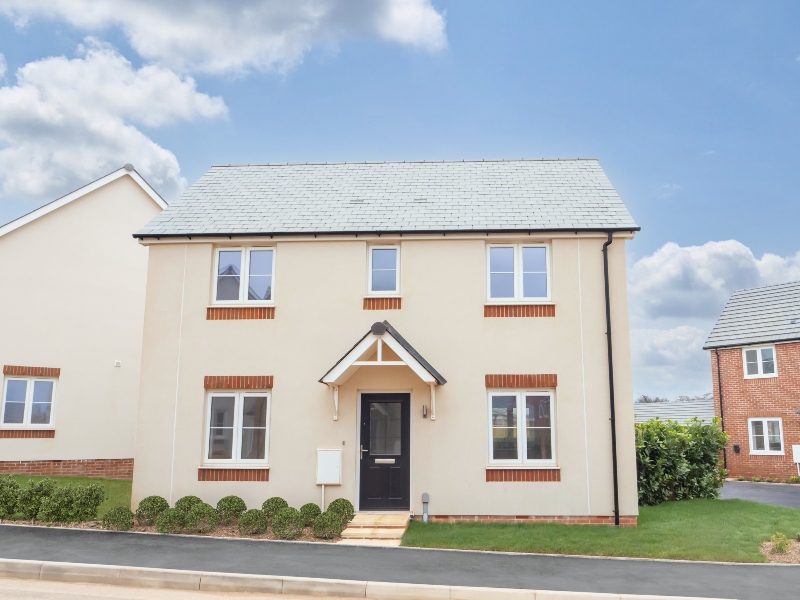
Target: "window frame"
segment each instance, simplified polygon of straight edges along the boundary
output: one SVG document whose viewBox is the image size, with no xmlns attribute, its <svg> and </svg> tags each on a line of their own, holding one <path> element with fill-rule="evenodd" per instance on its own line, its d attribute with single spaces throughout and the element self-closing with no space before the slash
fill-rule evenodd
<svg viewBox="0 0 800 600">
<path fill-rule="evenodd" d="M 490 243 L 486 245 L 486 304 L 547 304 L 552 303 L 552 291 L 551 274 L 552 270 L 551 245 L 545 242 L 532 242 L 528 243 Z M 514 248 L 514 297 L 496 298 L 491 296 L 491 248 Z M 542 297 L 523 297 L 523 260 L 522 256 L 524 248 L 544 248 L 545 252 L 547 296 Z"/>
<path fill-rule="evenodd" d="M 57 398 L 58 378 L 52 377 L 16 376 L 6 376 L 3 378 L 2 399 L 2 406 L 0 406 L 0 429 L 23 429 L 46 430 L 55 428 L 56 398 Z M 5 423 L 6 400 L 7 396 L 8 382 L 15 380 L 26 381 L 27 383 L 23 417 L 23 423 Z M 53 389 L 51 399 L 50 419 L 48 424 L 31 423 L 30 420 L 32 410 L 33 400 L 34 386 L 37 381 L 53 382 Z"/>
<path fill-rule="evenodd" d="M 778 377 L 778 367 L 777 354 L 775 345 L 764 345 L 762 346 L 750 346 L 742 348 L 742 362 L 744 379 L 750 379 L 773 378 Z M 773 355 L 774 373 L 768 374 L 763 374 L 763 364 L 762 351 L 766 349 L 772 349 Z M 754 350 L 757 352 L 757 359 L 758 373 L 753 375 L 748 374 L 747 367 L 746 352 Z"/>
<path fill-rule="evenodd" d="M 554 389 L 510 389 L 498 388 L 487 390 L 487 465 L 493 467 L 540 468 L 551 468 L 558 467 L 557 458 L 557 435 L 556 394 Z M 551 459 L 527 459 L 527 426 L 524 409 L 526 396 L 546 396 L 550 397 L 551 409 L 550 417 L 551 423 Z M 516 396 L 517 408 L 517 459 L 493 459 L 493 449 L 492 400 L 493 396 Z"/>
<path fill-rule="evenodd" d="M 766 455 L 781 456 L 785 455 L 785 450 L 784 433 L 781 417 L 753 417 L 748 419 L 748 438 L 750 455 Z M 777 421 L 779 425 L 780 439 L 781 447 L 780 451 L 769 450 L 769 436 L 767 424 L 770 421 Z M 764 427 L 765 445 L 765 450 L 756 450 L 753 438 L 752 423 L 757 421 L 762 422 Z"/>
<path fill-rule="evenodd" d="M 401 248 L 399 244 L 394 244 L 390 245 L 368 245 L 367 285 L 367 297 L 397 297 L 401 295 L 400 280 L 401 252 Z M 395 274 L 395 291 L 373 291 L 372 287 L 373 267 L 373 250 L 396 250 Z"/>
<path fill-rule="evenodd" d="M 222 246 L 215 248 L 215 254 L 213 276 L 212 305 L 237 305 L 260 306 L 273 306 L 275 302 L 275 277 L 277 252 L 275 246 L 244 246 L 228 247 Z M 249 286 L 250 273 L 249 272 L 251 251 L 265 251 L 272 251 L 271 290 L 271 300 L 248 300 L 245 296 L 245 291 Z M 219 280 L 219 265 L 221 252 L 234 252 L 237 251 L 242 252 L 242 258 L 240 282 L 238 300 L 217 300 L 217 296 Z"/>
<path fill-rule="evenodd" d="M 206 395 L 206 413 L 204 421 L 204 449 L 202 465 L 222 465 L 269 466 L 269 451 L 272 396 L 271 390 L 258 391 L 250 390 L 211 390 Z M 242 426 L 244 405 L 244 397 L 263 397 L 267 398 L 266 430 L 265 441 L 265 459 L 241 459 L 241 451 Z M 232 459 L 208 459 L 211 436 L 211 408 L 213 396 L 222 397 L 234 397 L 233 452 Z"/>
</svg>

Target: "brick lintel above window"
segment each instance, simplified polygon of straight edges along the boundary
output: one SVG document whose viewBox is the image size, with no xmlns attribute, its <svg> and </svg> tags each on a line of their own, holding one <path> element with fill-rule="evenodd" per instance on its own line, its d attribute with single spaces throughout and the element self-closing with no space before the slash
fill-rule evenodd
<svg viewBox="0 0 800 600">
<path fill-rule="evenodd" d="M 274 377 L 270 375 L 263 375 L 259 376 L 204 376 L 204 388 L 214 390 L 255 390 L 272 389 Z"/>
<path fill-rule="evenodd" d="M 485 388 L 552 388 L 557 387 L 557 374 L 487 374 L 485 377 Z"/>
<path fill-rule="evenodd" d="M 60 376 L 60 368 L 23 366 L 3 365 L 3 374 L 13 376 L 42 377 L 51 377 L 56 378 Z"/>
</svg>

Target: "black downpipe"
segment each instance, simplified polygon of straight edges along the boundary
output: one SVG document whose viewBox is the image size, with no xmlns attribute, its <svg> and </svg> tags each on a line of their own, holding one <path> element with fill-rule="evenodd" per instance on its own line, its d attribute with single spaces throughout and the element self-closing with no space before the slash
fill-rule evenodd
<svg viewBox="0 0 800 600">
<path fill-rule="evenodd" d="M 723 400 L 722 381 L 721 376 L 720 361 L 718 349 L 714 349 L 716 359 L 718 385 L 720 408 L 720 414 L 722 431 L 725 432 Z M 723 466 L 727 471 L 727 446 L 723 450 Z"/>
<path fill-rule="evenodd" d="M 608 369 L 609 373 L 609 388 L 611 435 L 613 480 L 614 506 L 614 512 L 615 526 L 620 526 L 619 501 L 618 475 L 616 432 L 615 405 L 614 377 L 613 372 L 613 357 L 610 300 L 608 253 L 608 246 L 613 242 L 613 233 L 609 231 L 607 240 L 602 247 L 604 266 L 605 300 L 606 312 L 607 340 Z"/>
</svg>

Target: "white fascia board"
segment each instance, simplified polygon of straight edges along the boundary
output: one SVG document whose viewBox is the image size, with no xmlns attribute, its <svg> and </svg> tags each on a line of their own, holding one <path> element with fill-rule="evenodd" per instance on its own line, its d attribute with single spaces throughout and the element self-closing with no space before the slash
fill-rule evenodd
<svg viewBox="0 0 800 600">
<path fill-rule="evenodd" d="M 419 361 L 418 361 L 398 342 L 388 332 L 384 336 L 384 341 L 398 356 L 410 368 L 426 383 L 437 383 L 436 380 Z"/>
<path fill-rule="evenodd" d="M 128 171 L 123 167 L 99 179 L 41 207 L 0 227 L 0 237 L 15 230 L 88 194 L 126 175 L 130 176 L 161 209 L 167 208 L 167 204 L 163 199 L 136 171 Z"/>
</svg>

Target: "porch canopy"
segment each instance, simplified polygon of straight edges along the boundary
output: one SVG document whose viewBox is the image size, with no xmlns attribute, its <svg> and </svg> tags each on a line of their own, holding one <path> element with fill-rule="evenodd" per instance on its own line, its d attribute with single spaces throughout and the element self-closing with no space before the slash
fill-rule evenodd
<svg viewBox="0 0 800 600">
<path fill-rule="evenodd" d="M 338 387 L 343 384 L 360 368 L 376 366 L 407 366 L 431 387 L 431 420 L 435 420 L 435 389 L 437 385 L 444 385 L 447 380 L 414 349 L 387 321 L 373 323 L 369 331 L 318 381 L 329 386 L 332 390 L 334 406 L 334 420 L 338 420 Z M 385 355 L 391 355 L 386 359 Z"/>
</svg>

